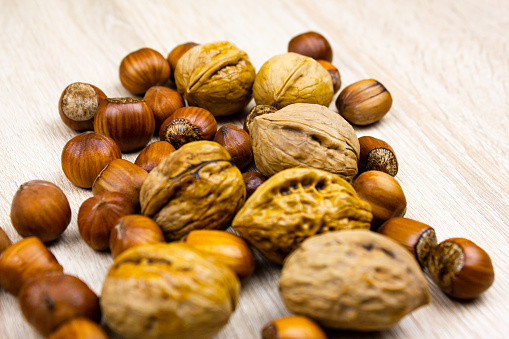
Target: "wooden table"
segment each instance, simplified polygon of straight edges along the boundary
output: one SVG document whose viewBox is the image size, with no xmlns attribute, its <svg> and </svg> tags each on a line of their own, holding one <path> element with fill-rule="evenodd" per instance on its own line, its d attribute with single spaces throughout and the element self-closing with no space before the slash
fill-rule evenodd
<svg viewBox="0 0 509 339">
<path fill-rule="evenodd" d="M 49 180 L 61 187 L 69 199 L 73 213 L 71 224 L 61 238 L 48 246 L 68 273 L 78 276 L 98 294 L 112 260 L 109 253 L 96 253 L 81 240 L 76 221 L 79 206 L 92 192 L 75 186 L 64 177 L 60 164 L 60 154 L 65 143 L 77 133 L 65 126 L 58 115 L 57 104 L 62 90 L 70 83 L 80 81 L 96 84 L 109 96 L 130 96 L 118 80 L 118 66 L 125 55 L 142 47 L 151 47 L 165 55 L 178 44 L 189 41 L 202 43 L 223 40 L 229 40 L 248 53 L 256 69 L 272 56 L 286 52 L 288 41 L 295 35 L 312 29 L 328 37 L 333 48 L 335 65 L 340 69 L 344 87 L 361 79 L 376 78 L 388 88 L 395 100 L 390 113 L 373 126 L 355 128 L 358 136 L 369 135 L 383 139 L 393 146 L 401 163 L 397 178 L 404 190 L 409 204 L 406 216 L 434 226 L 440 241 L 450 237 L 467 237 L 489 252 L 495 267 L 496 281 L 487 293 L 469 302 L 452 301 L 431 283 L 432 302 L 412 313 L 391 330 L 365 334 L 334 332 L 330 337 L 387 338 L 505 338 L 509 330 L 508 226 L 509 222 L 509 137 L 509 3 L 505 0 L 467 0 L 293 1 L 264 0 L 250 1 L 62 1 L 17 1 L 1 0 L 0 5 L 0 81 L 2 85 L 0 119 L 0 225 L 14 242 L 22 239 L 11 226 L 9 214 L 12 199 L 19 185 L 33 179 Z M 258 338 L 262 326 L 272 319 L 289 314 L 279 297 L 277 284 L 280 268 L 258 258 L 256 272 L 243 287 L 237 310 L 217 338 Z M 0 291 L 0 338 L 38 338 L 37 333 L 23 320 L 16 297 Z M 246 111 L 235 116 L 218 119 L 219 125 L 227 122 L 242 123 Z M 134 161 L 138 153 L 130 153 L 123 158 Z"/>
</svg>

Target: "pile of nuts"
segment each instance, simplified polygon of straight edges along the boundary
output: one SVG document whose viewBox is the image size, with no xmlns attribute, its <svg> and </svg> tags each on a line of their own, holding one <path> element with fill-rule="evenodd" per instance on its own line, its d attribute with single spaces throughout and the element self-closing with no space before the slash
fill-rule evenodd
<svg viewBox="0 0 509 339">
<path fill-rule="evenodd" d="M 43 336 L 51 338 L 107 338 L 99 323 L 124 338 L 211 338 L 224 326 L 235 309 L 241 288 L 253 271 L 255 263 L 250 244 L 270 260 L 281 265 L 280 292 L 286 307 L 297 315 L 273 320 L 260 330 L 263 338 L 327 338 L 323 328 L 369 331 L 390 328 L 409 312 L 428 303 L 430 298 L 424 272 L 451 298 L 472 299 L 488 289 L 494 281 L 493 265 L 487 253 L 468 239 L 454 238 L 438 243 L 434 228 L 404 216 L 408 204 L 402 188 L 394 177 L 399 171 L 395 152 L 387 142 L 370 136 L 357 137 L 353 125 L 368 125 L 379 121 L 391 108 L 392 98 L 388 90 L 375 79 L 362 80 L 343 88 L 336 100 L 337 113 L 328 108 L 341 83 L 340 73 L 332 63 L 332 47 L 322 35 L 309 31 L 290 40 L 287 53 L 272 57 L 256 72 L 246 53 L 227 41 L 206 44 L 186 43 L 175 47 L 166 58 L 153 49 L 144 48 L 129 54 L 120 62 L 119 75 L 122 85 L 137 97 L 111 98 L 94 85 L 79 82 L 68 85 L 60 96 L 59 111 L 63 123 L 77 131 L 85 131 L 69 140 L 61 152 L 62 173 L 76 186 L 91 190 L 93 196 L 85 200 L 79 209 L 77 223 L 82 240 L 96 251 L 110 250 L 114 260 L 99 297 L 79 278 L 67 274 L 44 243 L 56 240 L 70 224 L 71 210 L 64 192 L 52 183 L 35 179 L 20 186 L 13 199 L 11 209 L 12 226 L 24 239 L 13 244 L 0 227 L 0 286 L 18 298 L 24 318 Z M 254 97 L 256 105 L 245 118 L 243 129 L 228 123 L 219 128 L 215 117 L 240 113 Z M 121 158 L 123 153 L 141 150 L 134 163 Z M 254 161 L 257 171 L 240 172 Z M 161 140 L 147 144 L 155 134 Z M 231 226 L 238 234 L 224 231 Z"/>
</svg>

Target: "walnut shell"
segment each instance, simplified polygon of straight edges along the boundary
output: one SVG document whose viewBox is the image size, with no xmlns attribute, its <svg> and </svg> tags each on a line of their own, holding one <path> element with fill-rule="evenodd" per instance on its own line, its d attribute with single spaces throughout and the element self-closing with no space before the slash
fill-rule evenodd
<svg viewBox="0 0 509 339">
<path fill-rule="evenodd" d="M 299 167 L 310 167 L 324 170 L 339 175 L 350 182 L 357 173 L 357 163 L 360 151 L 358 139 L 352 126 L 335 112 L 321 105 L 300 103 L 288 106 L 271 114 L 266 114 L 255 117 L 250 126 L 250 134 L 255 164 L 258 170 L 264 175 L 268 177 L 286 168 Z"/>
<path fill-rule="evenodd" d="M 232 226 L 249 242 L 271 260 L 278 263 L 282 263 L 285 257 L 296 248 L 307 238 L 325 232 L 349 229 L 369 229 L 372 216 L 369 204 L 359 199 L 351 185 L 337 175 L 311 168 L 295 168 L 282 171 L 270 178 L 256 189 L 233 220 Z"/>
<path fill-rule="evenodd" d="M 198 250 L 183 243 L 139 245 L 129 249 L 116 258 L 103 284 L 100 303 L 105 323 L 115 332 L 125 338 L 171 338 L 175 339 L 184 338 L 211 338 L 226 324 L 237 303 L 240 286 L 239 280 L 230 269 L 214 261 Z"/>
<path fill-rule="evenodd" d="M 357 230 L 349 230 L 324 234 L 307 240 L 286 259 L 279 282 L 281 296 L 288 309 L 297 314 L 306 315 L 327 327 L 365 331 L 369 331 L 387 329 L 394 325 L 407 314 L 419 307 L 428 303 L 430 298 L 426 280 L 417 262 L 407 250 L 391 239 L 371 231 Z"/>
<path fill-rule="evenodd" d="M 332 79 L 328 71 L 314 59 L 295 53 L 286 53 L 273 57 L 264 63 L 256 75 L 253 87 L 253 93 L 254 99 L 257 105 L 270 105 L 279 109 L 294 103 L 309 103 L 322 105 L 328 107 L 332 100 L 334 93 Z"/>
<path fill-rule="evenodd" d="M 252 97 L 252 86 L 255 76 L 255 70 L 246 53 L 227 41 L 221 41 L 196 46 L 187 51 L 178 61 L 175 72 L 175 81 L 178 91 L 185 96 L 190 106 L 198 106 L 206 109 L 216 116 L 228 115 L 239 112 L 248 104 Z"/>
<path fill-rule="evenodd" d="M 232 165 L 230 156 L 227 150 L 217 143 L 210 141 L 194 141 L 186 144 L 168 156 L 155 168 L 150 172 L 141 189 L 140 200 L 143 214 L 153 219 L 161 227 L 167 241 L 178 240 L 194 229 L 225 229 L 245 201 L 246 191 L 241 172 L 238 168 Z"/>
</svg>

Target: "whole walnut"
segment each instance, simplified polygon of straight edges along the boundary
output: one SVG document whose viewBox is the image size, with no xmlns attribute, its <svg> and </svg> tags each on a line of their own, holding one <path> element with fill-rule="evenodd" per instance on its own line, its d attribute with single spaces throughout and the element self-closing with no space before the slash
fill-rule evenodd
<svg viewBox="0 0 509 339">
<path fill-rule="evenodd" d="M 279 55 L 273 57 L 264 63 L 256 75 L 253 87 L 253 95 L 257 105 L 270 105 L 279 109 L 294 103 L 309 103 L 322 105 L 328 107 L 333 98 L 334 92 L 332 79 L 328 71 L 314 59 L 295 53 L 287 53 Z"/>
<path fill-rule="evenodd" d="M 268 177 L 284 169 L 295 167 L 310 167 L 324 170 L 339 175 L 350 182 L 357 173 L 357 163 L 360 152 L 358 139 L 352 126 L 337 113 L 324 106 L 313 104 L 301 104 L 290 105 L 273 113 L 260 115 L 254 118 L 250 126 L 250 134 L 255 164 L 258 170 L 264 175 Z"/>
<path fill-rule="evenodd" d="M 239 112 L 247 105 L 252 98 L 252 86 L 256 72 L 246 53 L 227 41 L 221 41 L 196 46 L 187 51 L 178 61 L 175 72 L 175 81 L 178 91 L 185 96 L 190 106 L 198 106 L 206 109 L 216 116 L 228 115 Z"/>
<path fill-rule="evenodd" d="M 153 219 L 163 230 L 166 240 L 171 241 L 180 239 L 194 229 L 225 229 L 243 204 L 246 196 L 246 191 L 242 175 L 239 169 L 232 165 L 230 156 L 227 150 L 217 143 L 210 141 L 194 141 L 186 144 L 168 156 L 156 167 L 151 171 L 141 187 L 140 196 L 140 201 L 143 214 Z"/>
<path fill-rule="evenodd" d="M 323 234 L 307 240 L 286 259 L 279 282 L 281 296 L 287 308 L 294 313 L 308 316 L 327 327 L 363 331 L 383 330 L 391 327 L 407 314 L 419 307 L 428 303 L 430 298 L 426 280 L 415 258 L 403 247 L 388 237 L 366 230 L 349 230 Z"/>
<path fill-rule="evenodd" d="M 282 171 L 270 178 L 258 187 L 235 217 L 232 224 L 233 228 L 269 259 L 277 263 L 282 263 L 286 256 L 301 244 L 305 239 L 321 233 L 340 230 L 357 229 L 369 229 L 372 216 L 369 204 L 359 199 L 351 185 L 337 175 L 317 169 L 307 168 L 294 168 Z"/>
<path fill-rule="evenodd" d="M 187 338 L 199 339 L 213 337 L 227 322 L 237 303 L 240 286 L 238 278 L 229 268 L 218 263 L 197 249 L 183 243 L 158 244 L 142 245 L 128 249 L 116 258 L 104 281 L 100 302 L 104 320 L 108 327 L 123 338 L 143 339 L 174 338 L 172 339 Z"/>
</svg>

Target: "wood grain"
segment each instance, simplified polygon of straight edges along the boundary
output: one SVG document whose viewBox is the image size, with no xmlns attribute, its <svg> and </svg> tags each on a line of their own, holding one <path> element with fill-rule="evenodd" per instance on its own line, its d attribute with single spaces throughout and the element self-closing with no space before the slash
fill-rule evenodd
<svg viewBox="0 0 509 339">
<path fill-rule="evenodd" d="M 73 216 L 70 226 L 60 239 L 48 246 L 68 273 L 78 276 L 98 294 L 112 260 L 109 253 L 96 253 L 81 240 L 76 223 L 78 207 L 92 192 L 73 186 L 63 175 L 60 165 L 60 154 L 65 143 L 76 134 L 61 122 L 57 109 L 59 95 L 68 84 L 78 81 L 93 83 L 111 97 L 130 96 L 118 80 L 118 67 L 125 54 L 143 47 L 151 47 L 166 55 L 177 44 L 192 41 L 201 43 L 227 39 L 247 52 L 257 70 L 269 57 L 286 52 L 288 42 L 294 35 L 311 30 L 320 32 L 330 40 L 334 54 L 333 63 L 340 69 L 343 86 L 368 78 L 377 79 L 389 89 L 394 99 L 392 110 L 378 124 L 355 128 L 358 136 L 369 135 L 385 140 L 394 148 L 400 162 L 398 177 L 409 203 L 406 216 L 434 226 L 440 241 L 453 236 L 471 239 L 488 252 L 494 262 L 496 279 L 490 290 L 476 300 L 461 302 L 449 299 L 431 284 L 432 302 L 408 316 L 391 330 L 373 333 L 330 332 L 331 337 L 376 338 L 504 338 L 509 330 L 509 277 L 508 272 L 509 176 L 509 113 L 509 3 L 505 0 L 414 0 L 279 1 L 275 0 L 239 1 L 98 1 L 19 1 L 1 0 L 0 5 L 0 47 L 0 79 L 1 83 L 0 138 L 0 225 L 14 242 L 20 240 L 9 220 L 11 200 L 19 185 L 31 179 L 49 180 L 61 187 L 70 200 Z M 217 338 L 260 338 L 260 328 L 271 319 L 289 314 L 279 297 L 277 283 L 280 268 L 258 257 L 255 274 L 244 284 L 237 311 Z M 38 338 L 37 334 L 23 319 L 16 299 L 0 290 L 0 338 Z M 219 125 L 229 121 L 241 126 L 245 113 L 219 119 Z M 129 153 L 123 158 L 134 161 L 138 153 Z"/>
</svg>

